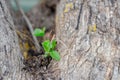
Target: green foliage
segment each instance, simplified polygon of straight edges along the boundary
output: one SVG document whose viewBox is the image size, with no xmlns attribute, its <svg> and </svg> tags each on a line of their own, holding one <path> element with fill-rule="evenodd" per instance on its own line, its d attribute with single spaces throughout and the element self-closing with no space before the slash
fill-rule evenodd
<svg viewBox="0 0 120 80">
<path fill-rule="evenodd" d="M 53 46 L 50 48 L 55 49 L 57 41 L 56 43 L 56 40 L 52 40 L 51 45 Z"/>
<path fill-rule="evenodd" d="M 43 37 L 45 34 L 45 28 L 42 29 L 36 28 L 33 33 L 35 36 L 39 37 L 39 36 Z"/>
<path fill-rule="evenodd" d="M 46 57 L 50 56 L 54 59 L 58 61 L 60 60 L 60 55 L 59 54 L 55 49 L 57 42 L 56 40 L 51 40 L 53 41 L 47 40 L 46 40 L 42 42 L 42 46 L 43 46 L 45 52 L 44 56 Z M 44 36 L 45 34 L 45 28 L 41 29 L 37 28 L 35 29 L 33 34 L 38 37 L 40 36 Z"/>
<path fill-rule="evenodd" d="M 51 48 L 51 44 L 50 40 L 47 40 L 43 42 L 42 45 L 45 51 L 45 52 L 49 52 Z"/>
<path fill-rule="evenodd" d="M 50 56 L 54 59 L 58 61 L 60 60 L 60 56 L 58 52 L 54 50 L 56 46 L 56 40 L 52 40 L 52 42 L 49 41 L 51 40 L 47 40 L 43 42 L 42 41 L 42 45 L 45 51 L 45 56 L 44 54 L 45 57 Z"/>
<path fill-rule="evenodd" d="M 60 60 L 60 56 L 58 52 L 54 50 L 53 49 L 50 53 L 50 56 L 54 59 L 58 61 Z"/>
</svg>

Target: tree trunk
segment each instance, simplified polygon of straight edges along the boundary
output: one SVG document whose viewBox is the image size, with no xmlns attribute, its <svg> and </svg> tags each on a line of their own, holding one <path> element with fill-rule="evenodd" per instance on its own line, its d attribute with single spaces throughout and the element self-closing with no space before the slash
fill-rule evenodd
<svg viewBox="0 0 120 80">
<path fill-rule="evenodd" d="M 120 1 L 118 0 L 61 0 L 61 1 L 57 9 L 56 22 L 56 37 L 58 41 L 58 49 L 61 55 L 61 60 L 58 64 L 59 71 L 60 73 L 56 76 L 58 77 L 62 80 L 120 80 Z"/>
<path fill-rule="evenodd" d="M 0 0 L 0 80 L 33 80 L 33 76 L 32 76 L 27 73 L 21 71 L 21 70 L 23 66 L 22 61 L 22 57 L 20 51 L 19 44 L 18 46 L 18 41 L 14 26 L 13 21 L 11 17 L 5 1 L 6 0 Z"/>
<path fill-rule="evenodd" d="M 85 0 L 61 0 L 57 10 L 56 21 L 56 36 L 58 43 L 58 49 L 61 55 L 61 60 L 60 62 L 56 62 L 50 63 L 53 65 L 53 69 L 52 67 L 54 73 L 52 74 L 56 80 L 120 80 L 120 41 L 119 37 L 120 31 L 119 25 L 120 27 L 120 8 L 119 10 L 120 5 L 120 1 L 116 0 L 89 0 L 91 1 Z M 18 44 L 17 36 L 15 32 L 14 25 L 6 5 L 5 0 L 0 0 L 0 19 L 1 17 L 0 24 L 0 76 L 0 80 L 39 80 L 43 78 L 37 75 L 38 79 L 35 79 L 35 76 L 33 76 L 20 70 L 23 67 L 21 54 L 20 51 Z M 55 79 L 49 78 L 47 79 L 49 80 L 53 80 Z"/>
</svg>

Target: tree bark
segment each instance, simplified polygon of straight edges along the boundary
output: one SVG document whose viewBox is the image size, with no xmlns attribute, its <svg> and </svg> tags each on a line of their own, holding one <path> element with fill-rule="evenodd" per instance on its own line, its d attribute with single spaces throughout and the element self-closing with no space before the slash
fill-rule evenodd
<svg viewBox="0 0 120 80">
<path fill-rule="evenodd" d="M 116 0 L 89 0 L 61 0 L 61 1 L 57 9 L 56 22 L 56 38 L 58 42 L 58 49 L 61 55 L 61 59 L 60 62 L 58 62 L 52 61 L 52 65 L 51 69 L 53 70 L 53 74 L 51 74 L 52 78 L 50 79 L 50 77 L 45 79 L 51 80 L 104 80 L 120 80 L 120 48 L 120 35 L 119 37 L 120 31 L 120 1 Z M 36 77 L 25 72 L 20 70 L 23 66 L 22 62 L 22 58 L 19 47 L 16 33 L 15 32 L 14 26 L 13 22 L 6 5 L 5 0 L 0 0 L 0 19 L 1 17 L 0 24 L 0 80 L 38 80 L 42 79 L 39 74 L 37 77 L 39 79 L 35 79 Z"/>
<path fill-rule="evenodd" d="M 13 23 L 13 21 L 10 14 L 6 4 L 5 0 L 0 0 L 0 80 L 33 80 L 33 76 L 29 75 L 29 74 L 22 71 L 21 70 L 23 66 L 22 61 L 22 57 L 20 51 L 20 49 L 18 43 L 18 39 L 15 31 L 15 27 Z"/>
<path fill-rule="evenodd" d="M 62 80 L 120 80 L 120 30 L 120 1 L 118 0 L 61 0 L 61 1 L 57 9 L 56 22 L 56 37 L 58 41 L 58 49 L 61 55 L 61 60 L 58 64 L 59 71 L 60 73 L 56 76 Z"/>
</svg>

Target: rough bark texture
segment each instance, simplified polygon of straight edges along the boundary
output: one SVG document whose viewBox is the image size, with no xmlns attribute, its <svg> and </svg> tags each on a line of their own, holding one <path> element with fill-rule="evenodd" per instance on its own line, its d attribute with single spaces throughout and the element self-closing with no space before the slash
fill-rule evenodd
<svg viewBox="0 0 120 80">
<path fill-rule="evenodd" d="M 23 66 L 22 61 L 22 57 L 20 51 L 20 47 L 19 49 L 17 37 L 14 26 L 13 21 L 11 17 L 8 8 L 7 10 L 7 6 L 5 0 L 0 0 L 0 80 L 33 80 L 33 76 L 30 76 L 30 75 L 26 73 L 21 71 L 21 70 Z"/>
<path fill-rule="evenodd" d="M 4 0 L 0 0 L 0 80 L 18 80 L 16 79 L 20 80 L 18 79 L 22 76 L 18 75 L 20 74 L 20 51 L 18 45 L 17 38 L 16 36 L 14 27 L 13 22 L 10 15 L 5 2 Z"/>
<path fill-rule="evenodd" d="M 58 49 L 61 55 L 61 61 L 56 63 L 55 62 L 51 63 L 53 65 L 52 72 L 54 73 L 51 79 L 46 77 L 47 80 L 120 80 L 120 26 L 120 1 L 118 0 L 65 0 L 61 0 L 60 4 L 59 4 L 57 13 L 56 18 L 56 36 L 58 43 Z M 0 0 L 0 80 L 38 80 L 42 79 L 39 75 L 37 76 L 33 76 L 29 74 L 22 71 L 21 72 L 22 65 L 23 67 L 22 62 L 16 34 L 15 31 L 12 19 L 6 6 L 5 0 Z"/>
<path fill-rule="evenodd" d="M 59 73 L 58 76 L 61 80 L 120 80 L 120 0 L 61 0 L 57 10 L 56 21 L 56 36 L 59 44 L 58 49 L 61 55 L 61 61 L 59 62 L 58 63 L 60 75 Z"/>
</svg>

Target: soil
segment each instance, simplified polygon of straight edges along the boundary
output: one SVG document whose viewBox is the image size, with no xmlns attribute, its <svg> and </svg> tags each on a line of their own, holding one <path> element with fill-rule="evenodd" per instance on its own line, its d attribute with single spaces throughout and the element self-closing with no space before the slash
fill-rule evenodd
<svg viewBox="0 0 120 80">
<path fill-rule="evenodd" d="M 50 57 L 46 57 L 46 58 L 41 54 L 44 54 L 44 52 L 39 53 L 35 53 L 35 51 L 31 49 L 29 50 L 28 51 L 29 59 L 26 60 L 25 58 L 23 62 L 24 66 L 23 69 L 21 69 L 32 74 L 39 73 L 45 73 L 45 70 L 49 67 L 47 66 L 51 63 L 49 62 L 53 59 Z"/>
</svg>

